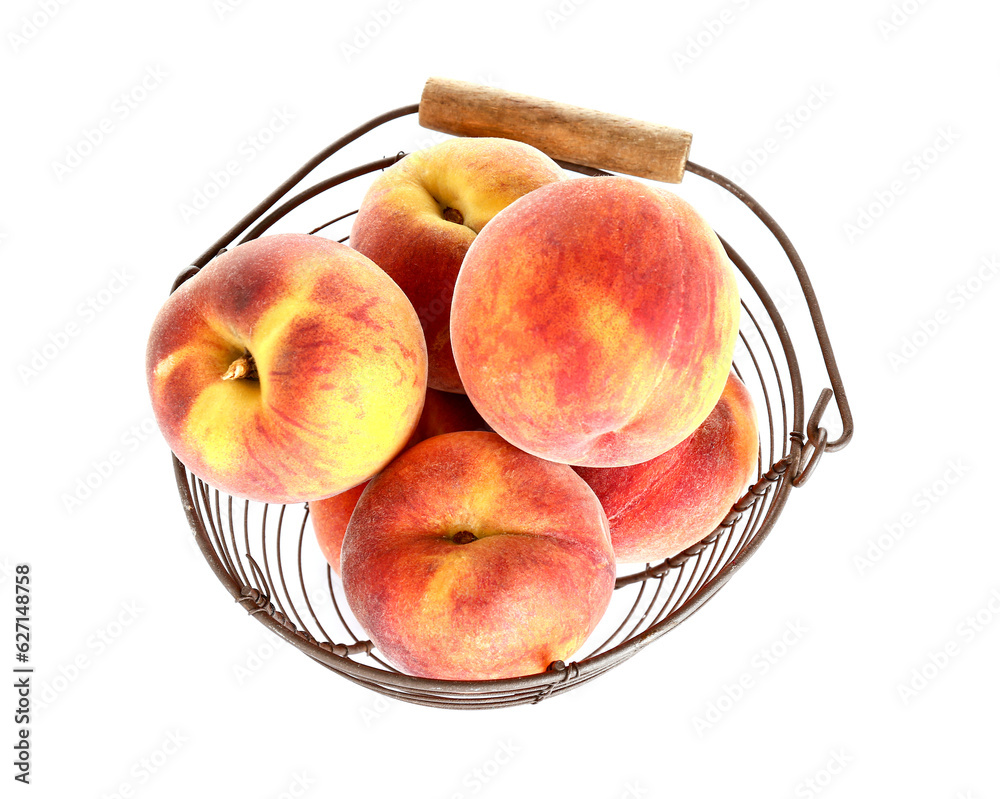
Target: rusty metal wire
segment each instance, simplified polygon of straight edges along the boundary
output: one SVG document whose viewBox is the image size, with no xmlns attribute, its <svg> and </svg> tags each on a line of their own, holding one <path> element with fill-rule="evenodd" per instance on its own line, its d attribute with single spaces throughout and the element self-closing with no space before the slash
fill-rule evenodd
<svg viewBox="0 0 1000 799">
<path fill-rule="evenodd" d="M 728 242 L 722 242 L 741 279 L 742 321 L 734 368 L 752 395 L 761 421 L 757 479 L 714 532 L 684 552 L 663 561 L 632 568 L 620 567 L 613 599 L 603 621 L 573 663 L 554 663 L 547 672 L 514 679 L 466 682 L 423 679 L 403 674 L 382 660 L 346 605 L 340 582 L 321 556 L 308 521 L 309 505 L 273 506 L 233 498 L 204 483 L 173 458 L 178 491 L 197 544 L 216 576 L 245 611 L 320 664 L 343 677 L 389 697 L 434 707 L 489 708 L 537 702 L 581 685 L 615 667 L 684 621 L 707 602 L 757 550 L 778 519 L 793 487 L 801 485 L 812 475 L 823 453 L 839 449 L 849 441 L 854 426 L 834 356 L 808 276 L 788 238 L 769 215 L 738 186 L 710 170 L 689 162 L 686 170 L 723 188 L 753 211 L 780 244 L 802 286 L 832 387 L 822 391 L 807 425 L 797 357 L 781 315 L 760 279 Z M 175 288 L 241 237 L 244 242 L 266 233 L 276 222 L 333 187 L 347 184 L 396 162 L 403 153 L 373 161 L 327 178 L 289 198 L 284 198 L 316 167 L 334 153 L 379 126 L 417 112 L 416 104 L 389 112 L 353 130 L 312 159 L 241 220 L 176 279 Z M 353 210 L 318 223 L 311 231 L 346 241 Z M 835 397 L 842 424 L 842 434 L 833 442 L 820 422 L 831 397 Z M 562 163 L 583 174 L 603 174 L 599 171 Z"/>
</svg>

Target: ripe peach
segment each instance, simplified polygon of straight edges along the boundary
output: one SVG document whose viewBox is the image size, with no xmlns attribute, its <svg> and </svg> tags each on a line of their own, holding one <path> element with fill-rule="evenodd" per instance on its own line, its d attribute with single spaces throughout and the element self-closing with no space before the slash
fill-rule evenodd
<svg viewBox="0 0 1000 799">
<path fill-rule="evenodd" d="M 463 391 L 451 350 L 449 328 L 450 306 L 455 280 L 469 244 L 493 216 L 516 199 L 538 187 L 567 177 L 562 169 L 542 152 L 521 142 L 488 137 L 451 139 L 412 153 L 381 173 L 366 193 L 352 227 L 350 245 L 373 260 L 394 279 L 414 305 L 424 329 L 429 357 L 429 387 L 459 393 Z"/>
<path fill-rule="evenodd" d="M 658 456 L 687 437 L 706 418 L 722 393 L 735 347 L 740 311 L 735 273 L 716 235 L 702 217 L 681 198 L 625 177 L 585 177 L 545 185 L 515 201 L 488 222 L 468 250 L 455 287 L 451 319 L 451 337 L 456 362 L 465 390 L 490 427 L 517 447 L 540 457 L 568 464 L 609 467 L 638 463 Z"/>
<path fill-rule="evenodd" d="M 428 438 L 450 432 L 469 431 L 485 428 L 485 423 L 465 395 L 428 389 L 422 413 L 417 425 L 406 446 L 408 448 Z M 310 516 L 315 534 L 321 550 L 334 572 L 339 575 L 341 550 L 345 532 L 357 502 L 368 481 L 332 497 L 310 503 Z"/>
<path fill-rule="evenodd" d="M 756 473 L 758 457 L 758 425 L 752 398 L 735 373 L 731 373 L 719 402 L 697 430 L 675 447 L 648 462 L 617 468 L 575 468 L 597 495 L 608 517 L 617 562 L 635 563 L 658 561 L 679 553 L 714 531 L 745 491 Z"/>
<path fill-rule="evenodd" d="M 517 449 L 492 432 L 458 432 L 427 439 L 401 454 L 367 485 L 345 533 L 342 558 L 343 587 L 350 607 L 384 658 L 406 673 L 431 678 L 465 680 L 504 678 L 542 672 L 554 661 L 568 659 L 590 635 L 609 604 L 615 581 L 615 566 L 606 517 L 595 494 L 570 467 L 538 459 Z"/>
<path fill-rule="evenodd" d="M 286 503 L 312 500 L 338 493 L 368 479 L 401 450 L 418 422 L 426 387 L 426 352 L 422 332 L 411 304 L 390 278 L 370 260 L 340 243 L 309 235 L 281 234 L 244 243 L 216 258 L 170 296 L 155 319 L 147 347 L 147 382 L 156 419 L 170 448 L 191 471 L 223 492 L 265 502 Z"/>
</svg>

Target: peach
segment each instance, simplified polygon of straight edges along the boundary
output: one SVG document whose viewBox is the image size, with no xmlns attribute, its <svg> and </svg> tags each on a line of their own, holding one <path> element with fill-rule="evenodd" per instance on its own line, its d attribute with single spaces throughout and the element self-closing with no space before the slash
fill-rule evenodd
<svg viewBox="0 0 1000 799">
<path fill-rule="evenodd" d="M 731 372 L 720 400 L 704 422 L 686 439 L 663 454 L 647 462 L 618 468 L 575 468 L 596 493 L 608 517 L 617 562 L 629 563 L 658 561 L 676 555 L 709 535 L 725 517 L 753 480 L 758 464 L 758 425 L 752 397 L 735 373 Z"/>
<path fill-rule="evenodd" d="M 534 458 L 490 432 L 457 432 L 430 438 L 405 451 L 369 483 L 359 500 L 343 541 L 342 583 L 350 608 L 379 651 L 391 663 L 406 673 L 429 678 L 463 680 L 496 679 L 542 672 L 555 660 L 566 660 L 582 646 L 606 610 L 614 589 L 615 565 L 606 516 L 592 490 L 570 467 Z"/>
<path fill-rule="evenodd" d="M 450 432 L 467 431 L 485 428 L 485 423 L 464 394 L 457 394 L 428 389 L 422 413 L 417 425 L 406 446 L 410 447 L 428 438 Z M 310 516 L 315 534 L 321 550 L 334 572 L 339 576 L 341 549 L 345 532 L 358 500 L 368 481 L 332 497 L 310 503 Z"/>
<path fill-rule="evenodd" d="M 339 243 L 311 235 L 281 234 L 244 243 L 216 258 L 171 294 L 154 321 L 146 352 L 147 381 L 156 420 L 172 452 L 195 474 L 217 488 L 239 497 L 274 503 L 309 501 L 339 493 L 368 479 L 401 451 L 419 420 L 426 387 L 426 350 L 417 315 L 401 290 L 371 260 Z"/>
<path fill-rule="evenodd" d="M 364 196 L 351 231 L 350 245 L 376 262 L 397 282 L 417 310 L 426 337 L 429 359 L 429 387 L 459 393 L 463 391 L 451 350 L 449 326 L 451 299 L 455 281 L 466 251 L 476 235 L 493 216 L 516 199 L 538 187 L 567 177 L 562 169 L 540 150 L 516 141 L 488 137 L 451 139 L 412 153 L 382 172 Z"/>
<path fill-rule="evenodd" d="M 451 337 L 456 364 L 467 394 L 492 429 L 516 446 L 539 457 L 574 465 L 609 467 L 645 462 L 681 442 L 703 422 L 721 395 L 732 360 L 741 308 L 735 274 L 720 242 L 705 220 L 683 199 L 633 179 L 612 176 L 578 178 L 542 186 L 499 212 L 482 230 L 468 249 L 455 287 L 451 319 Z"/>
</svg>

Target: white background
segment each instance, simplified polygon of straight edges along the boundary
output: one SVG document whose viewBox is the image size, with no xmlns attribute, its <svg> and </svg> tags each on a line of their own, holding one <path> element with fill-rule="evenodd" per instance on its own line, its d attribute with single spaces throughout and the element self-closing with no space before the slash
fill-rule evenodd
<svg viewBox="0 0 1000 799">
<path fill-rule="evenodd" d="M 0 244 L 4 281 L 4 523 L 0 553 L 4 668 L 13 668 L 13 566 L 32 564 L 32 784 L 4 796 L 475 796 L 890 796 L 998 799 L 1000 620 L 995 352 L 998 310 L 997 167 L 1000 11 L 988 2 L 725 0 L 709 3 L 574 2 L 481 4 L 408 0 L 359 4 L 192 0 L 162 4 L 9 0 L 0 19 L 0 71 L 4 102 Z M 539 705 L 500 711 L 458 712 L 387 702 L 316 665 L 292 647 L 274 644 L 218 583 L 192 544 L 162 439 L 153 430 L 142 370 L 147 330 L 175 275 L 295 168 L 341 133 L 385 110 L 417 101 L 427 76 L 462 78 L 692 130 L 692 160 L 741 180 L 785 228 L 803 256 L 823 307 L 857 423 L 854 442 L 824 458 L 810 483 L 796 491 L 763 548 L 704 609 L 649 649 L 592 683 Z M 807 411 L 826 382 L 804 306 L 789 272 L 775 276 L 804 368 Z M 15 692 L 1 689 L 0 780 L 12 785 Z M 240 171 L 195 214 L 183 211 L 233 158 Z M 80 481 L 108 471 L 85 501 L 69 502 Z M 413 146 L 422 133 L 411 129 L 375 157 Z M 833 407 L 823 421 L 835 437 L 841 428 Z M 782 654 L 764 674 L 761 651 Z M 806 631 L 782 645 L 789 624 Z"/>
</svg>

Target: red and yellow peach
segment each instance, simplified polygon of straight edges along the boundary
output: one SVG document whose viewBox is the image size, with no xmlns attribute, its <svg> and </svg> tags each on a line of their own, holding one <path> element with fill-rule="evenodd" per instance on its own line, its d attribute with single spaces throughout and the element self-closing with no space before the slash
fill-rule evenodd
<svg viewBox="0 0 1000 799">
<path fill-rule="evenodd" d="M 465 395 L 428 389 L 422 413 L 417 425 L 406 446 L 408 448 L 426 439 L 447 433 L 483 429 L 487 426 Z M 358 486 L 331 497 L 310 503 L 310 518 L 321 551 L 335 573 L 339 575 L 342 544 L 346 529 L 358 500 L 367 485 L 367 481 Z"/>
<path fill-rule="evenodd" d="M 541 151 L 517 141 L 488 137 L 451 139 L 408 155 L 380 174 L 365 194 L 351 230 L 350 245 L 382 267 L 399 285 L 415 307 L 425 334 L 429 359 L 429 387 L 452 392 L 463 392 L 451 349 L 449 323 L 452 292 L 465 253 L 479 231 L 500 210 L 537 187 L 566 178 L 564 171 Z"/>
<path fill-rule="evenodd" d="M 634 464 L 659 456 L 691 434 L 715 406 L 725 385 L 737 337 L 740 308 L 735 273 L 720 242 L 705 220 L 683 199 L 625 177 L 587 177 L 548 184 L 515 201 L 487 223 L 468 249 L 455 287 L 451 319 L 451 338 L 457 367 L 467 393 L 490 427 L 516 446 L 540 457 L 568 464 L 607 467 Z"/>
<path fill-rule="evenodd" d="M 369 483 L 359 500 L 345 535 L 342 557 L 343 586 L 349 606 L 382 655 L 403 672 L 422 677 L 461 680 L 496 679 L 542 672 L 554 661 L 568 659 L 588 638 L 609 604 L 615 581 L 615 562 L 605 514 L 592 490 L 570 467 L 536 458 L 515 448 L 492 432 L 459 432 L 429 438 L 401 454 Z"/>
<path fill-rule="evenodd" d="M 648 462 L 617 468 L 575 468 L 596 493 L 608 517 L 616 559 L 622 563 L 652 562 L 671 557 L 700 541 L 716 529 L 751 483 L 758 467 L 758 428 L 755 408 L 749 392 L 735 373 L 731 373 L 719 402 L 697 430 L 675 447 Z"/>
<path fill-rule="evenodd" d="M 309 235 L 280 234 L 242 244 L 216 258 L 172 293 L 155 319 L 146 352 L 147 381 L 155 417 L 170 448 L 191 471 L 215 487 L 236 496 L 272 503 L 308 501 L 339 493 L 368 479 L 401 451 L 418 422 L 425 394 L 427 361 L 423 335 L 413 308 L 397 285 L 368 258 L 336 242 Z"/>
</svg>

